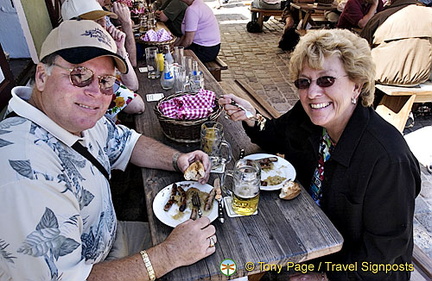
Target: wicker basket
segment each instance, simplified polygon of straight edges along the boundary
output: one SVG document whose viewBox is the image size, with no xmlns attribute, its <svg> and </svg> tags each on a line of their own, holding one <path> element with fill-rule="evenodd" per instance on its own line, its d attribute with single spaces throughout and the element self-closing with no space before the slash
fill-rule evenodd
<svg viewBox="0 0 432 281">
<path fill-rule="evenodd" d="M 163 133 L 167 138 L 176 142 L 183 143 L 196 143 L 200 141 L 200 135 L 201 125 L 205 122 L 211 120 L 216 120 L 220 115 L 222 111 L 222 107 L 216 101 L 216 105 L 212 113 L 208 117 L 199 119 L 191 120 L 180 120 L 167 117 L 162 115 L 159 109 L 159 105 L 163 102 L 172 98 L 184 95 L 185 94 L 175 94 L 166 97 L 160 100 L 156 105 L 154 109 L 156 115 L 159 121 L 162 128 Z"/>
<path fill-rule="evenodd" d="M 153 46 L 158 47 L 158 52 L 163 52 L 164 50 L 164 46 L 167 45 L 170 47 L 171 53 L 174 49 L 174 43 L 176 40 L 178 38 L 173 35 L 171 35 L 173 37 L 171 40 L 159 42 L 160 41 L 144 41 L 140 38 L 139 37 L 138 42 L 143 44 L 147 47 Z"/>
</svg>

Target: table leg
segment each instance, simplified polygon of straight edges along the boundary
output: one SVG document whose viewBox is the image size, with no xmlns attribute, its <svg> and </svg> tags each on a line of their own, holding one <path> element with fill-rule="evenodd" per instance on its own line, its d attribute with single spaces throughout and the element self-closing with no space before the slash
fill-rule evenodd
<svg viewBox="0 0 432 281">
<path fill-rule="evenodd" d="M 380 115 L 387 121 L 393 125 L 401 132 L 403 132 L 404 128 L 416 96 L 414 93 L 413 95 L 409 96 L 391 96 L 385 95 L 376 109 L 376 112 Z"/>
<path fill-rule="evenodd" d="M 307 12 L 304 16 L 302 20 L 301 29 L 306 30 L 308 22 L 309 22 L 312 14 L 311 12 Z"/>
<path fill-rule="evenodd" d="M 257 22 L 262 30 L 263 27 L 263 21 L 264 17 L 263 13 L 258 13 L 258 18 Z"/>
</svg>

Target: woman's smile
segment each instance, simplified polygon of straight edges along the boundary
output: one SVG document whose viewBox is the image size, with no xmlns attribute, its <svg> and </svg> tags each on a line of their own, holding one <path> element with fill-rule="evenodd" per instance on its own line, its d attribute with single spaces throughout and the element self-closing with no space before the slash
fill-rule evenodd
<svg viewBox="0 0 432 281">
<path fill-rule="evenodd" d="M 319 109 L 328 108 L 326 107 L 330 106 L 331 102 L 327 102 L 329 103 L 311 103 L 310 106 L 312 109 Z"/>
</svg>

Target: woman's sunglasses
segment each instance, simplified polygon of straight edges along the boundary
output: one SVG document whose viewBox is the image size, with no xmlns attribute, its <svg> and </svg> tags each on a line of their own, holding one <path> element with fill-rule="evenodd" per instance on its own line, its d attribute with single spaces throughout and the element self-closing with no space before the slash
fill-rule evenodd
<svg viewBox="0 0 432 281">
<path fill-rule="evenodd" d="M 313 81 L 316 81 L 316 83 L 319 87 L 323 87 L 324 88 L 332 86 L 337 78 L 336 77 L 328 76 L 323 76 L 316 79 L 317 80 L 313 80 L 306 78 L 300 78 L 294 81 L 294 85 L 299 89 L 308 89 Z M 345 77 L 349 75 L 345 75 L 341 77 Z"/>
<path fill-rule="evenodd" d="M 73 68 L 69 68 L 63 67 L 54 63 L 53 65 L 63 69 L 69 71 L 69 76 L 71 84 L 77 87 L 84 87 L 88 86 L 93 82 L 94 76 L 94 72 L 90 69 L 83 66 L 77 66 Z M 104 76 L 97 76 L 99 83 L 99 87 L 102 93 L 106 95 L 113 95 L 113 85 L 115 84 L 117 77 L 109 75 Z"/>
</svg>

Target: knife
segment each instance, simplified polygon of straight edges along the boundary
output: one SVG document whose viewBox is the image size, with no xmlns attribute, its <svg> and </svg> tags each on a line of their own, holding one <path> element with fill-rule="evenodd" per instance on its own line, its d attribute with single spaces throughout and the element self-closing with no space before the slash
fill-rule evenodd
<svg viewBox="0 0 432 281">
<path fill-rule="evenodd" d="M 216 191 L 215 199 L 218 201 L 218 220 L 222 223 L 224 223 L 225 217 L 224 219 L 223 204 L 223 199 L 220 184 L 220 178 L 217 177 L 214 182 L 214 187 Z"/>
</svg>

